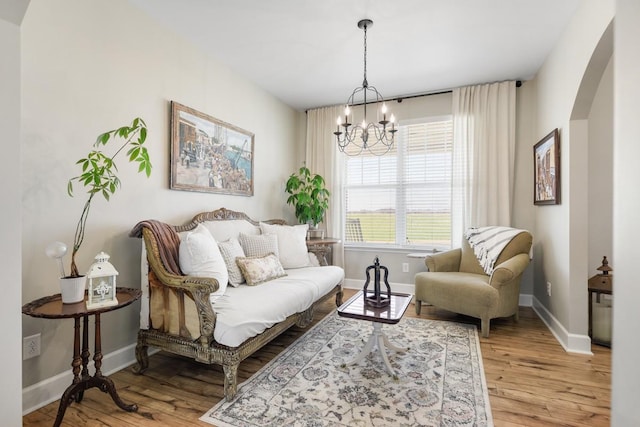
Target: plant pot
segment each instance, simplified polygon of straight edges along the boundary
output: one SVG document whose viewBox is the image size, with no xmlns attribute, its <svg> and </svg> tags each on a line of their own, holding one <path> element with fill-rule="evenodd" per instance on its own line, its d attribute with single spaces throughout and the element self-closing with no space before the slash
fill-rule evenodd
<svg viewBox="0 0 640 427">
<path fill-rule="evenodd" d="M 70 304 L 79 302 L 84 300 L 86 279 L 84 275 L 79 277 L 68 277 L 60 278 L 61 299 L 64 304 Z"/>
</svg>

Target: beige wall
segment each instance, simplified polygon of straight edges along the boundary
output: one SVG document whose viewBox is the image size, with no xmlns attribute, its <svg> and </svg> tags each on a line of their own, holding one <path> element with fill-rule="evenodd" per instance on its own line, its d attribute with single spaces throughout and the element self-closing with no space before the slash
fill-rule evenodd
<svg viewBox="0 0 640 427">
<path fill-rule="evenodd" d="M 555 128 L 560 129 L 561 151 L 561 182 L 562 204 L 553 206 L 540 206 L 535 208 L 534 273 L 534 302 L 566 348 L 576 351 L 589 351 L 589 340 L 587 336 L 587 304 L 586 281 L 589 276 L 588 259 L 588 185 L 588 120 L 587 114 L 577 114 L 574 118 L 574 111 L 588 112 L 602 73 L 598 76 L 594 84 L 584 84 L 585 77 L 593 78 L 588 72 L 591 60 L 598 44 L 614 15 L 614 1 L 583 2 L 569 25 L 534 80 L 536 117 L 534 140 L 538 140 Z M 552 296 L 546 295 L 546 282 L 552 283 Z M 578 104 L 589 103 L 586 107 Z"/>
<path fill-rule="evenodd" d="M 3 165 L 0 169 L 0 198 L 2 202 L 2 218 L 0 224 L 0 268 L 3 273 L 2 299 L 0 297 L 0 322 L 3 326 L 2 336 L 3 348 L 0 354 L 0 373 L 4 384 L 0 390 L 0 411 L 3 425 L 12 426 L 21 425 L 22 396 L 17 391 L 21 389 L 21 365 L 22 343 L 20 327 L 15 327 L 21 320 L 21 257 L 20 218 L 21 210 L 20 159 L 21 155 L 20 144 L 20 28 L 17 24 L 4 19 L 5 8 L 0 8 L 0 83 L 0 146 L 2 151 Z"/>
<path fill-rule="evenodd" d="M 637 329 L 639 317 L 640 285 L 638 281 L 638 244 L 640 237 L 637 218 L 640 211 L 640 192 L 637 185 L 640 181 L 640 169 L 638 161 L 640 157 L 640 146 L 638 142 L 640 133 L 640 79 L 640 51 L 637 44 L 640 39 L 640 3 L 636 0 L 616 0 L 617 11 L 615 23 L 614 90 L 614 144 L 613 251 L 615 257 L 614 290 L 612 405 L 611 425 L 615 427 L 634 426 L 640 425 L 640 409 L 637 404 L 640 393 L 640 365 L 638 361 L 640 346 Z"/>
<path fill-rule="evenodd" d="M 616 260 L 612 259 L 613 233 L 613 134 L 614 99 L 613 92 L 613 57 L 608 63 L 599 85 L 592 104 L 588 119 L 588 234 L 589 238 L 588 247 L 588 263 L 589 277 L 598 273 L 597 268 L 601 265 L 602 257 L 607 256 L 614 269 Z"/>
<path fill-rule="evenodd" d="M 139 287 L 140 241 L 126 235 L 139 220 L 154 218 L 176 224 L 185 222 L 198 212 L 223 207 L 244 211 L 256 219 L 293 216 L 285 203 L 284 183 L 299 159 L 300 114 L 224 66 L 204 56 L 188 43 L 162 27 L 126 1 L 34 0 L 27 11 L 22 27 L 22 252 L 23 302 L 58 292 L 56 264 L 45 256 L 44 249 L 48 243 L 58 240 L 71 244 L 76 223 L 85 199 L 78 188 L 76 197 L 70 199 L 66 193 L 67 180 L 78 173 L 74 162 L 86 154 L 99 133 L 127 123 L 136 116 L 144 117 L 149 128 L 147 143 L 154 169 L 148 180 L 122 158 L 118 163 L 123 186 L 110 202 L 95 198 L 89 218 L 87 233 L 78 261 L 80 270 L 86 271 L 98 251 L 105 250 L 120 273 L 118 284 Z M 169 190 L 169 103 L 171 99 L 255 133 L 254 197 L 230 196 Z M 42 356 L 23 362 L 23 385 L 28 386 L 58 374 L 71 371 L 72 320 L 51 321 L 24 317 L 23 336 L 42 333 Z M 103 316 L 103 352 L 108 353 L 135 343 L 139 304 Z"/>
</svg>

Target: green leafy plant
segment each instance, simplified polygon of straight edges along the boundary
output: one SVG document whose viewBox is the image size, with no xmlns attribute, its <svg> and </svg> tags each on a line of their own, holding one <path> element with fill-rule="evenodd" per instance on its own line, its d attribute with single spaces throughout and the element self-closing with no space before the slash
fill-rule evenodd
<svg viewBox="0 0 640 427">
<path fill-rule="evenodd" d="M 294 206 L 296 218 L 302 223 L 310 223 L 315 227 L 323 220 L 325 212 L 328 208 L 330 193 L 325 187 L 325 181 L 323 177 L 317 174 L 312 174 L 310 170 L 304 165 L 295 173 L 291 174 L 286 183 L 286 187 L 285 191 L 290 194 L 287 200 L 287 204 Z"/>
<path fill-rule="evenodd" d="M 114 158 L 129 145 L 130 149 L 126 152 L 129 162 L 138 162 L 138 172 L 144 172 L 149 178 L 152 167 L 147 150 L 143 145 L 147 136 L 147 127 L 142 118 L 135 118 L 130 126 L 125 126 L 100 134 L 93 145 L 94 149 L 85 157 L 75 163 L 81 167 L 81 174 L 72 178 L 68 181 L 67 190 L 69 196 L 73 197 L 73 181 L 83 185 L 86 189 L 88 198 L 84 205 L 83 210 L 76 228 L 71 259 L 70 277 L 80 277 L 75 261 L 75 257 L 83 242 L 85 234 L 87 218 L 90 210 L 92 200 L 96 194 L 100 194 L 108 201 L 122 183 L 116 174 L 118 171 Z M 122 144 L 112 156 L 107 156 L 99 149 L 111 140 L 123 140 Z"/>
</svg>

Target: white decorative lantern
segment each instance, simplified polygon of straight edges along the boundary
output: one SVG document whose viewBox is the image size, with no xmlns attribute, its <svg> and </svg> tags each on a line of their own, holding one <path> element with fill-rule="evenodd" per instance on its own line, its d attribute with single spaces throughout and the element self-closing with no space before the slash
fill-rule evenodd
<svg viewBox="0 0 640 427">
<path fill-rule="evenodd" d="M 93 309 L 110 306 L 119 304 L 116 297 L 116 276 L 119 274 L 111 263 L 108 262 L 110 256 L 104 252 L 101 252 L 95 256 L 96 263 L 92 264 L 86 276 L 88 283 L 88 296 L 86 304 L 87 309 Z"/>
</svg>

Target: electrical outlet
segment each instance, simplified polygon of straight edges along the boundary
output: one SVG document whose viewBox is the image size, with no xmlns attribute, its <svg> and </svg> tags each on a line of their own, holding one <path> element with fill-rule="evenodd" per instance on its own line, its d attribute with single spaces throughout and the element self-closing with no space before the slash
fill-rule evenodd
<svg viewBox="0 0 640 427">
<path fill-rule="evenodd" d="M 41 336 L 39 333 L 34 335 L 23 338 L 23 360 L 26 360 L 35 357 L 39 356 L 41 352 Z"/>
<path fill-rule="evenodd" d="M 550 296 L 551 296 L 551 283 L 549 282 L 547 282 L 547 295 Z"/>
<path fill-rule="evenodd" d="M 402 263 L 402 272 L 407 273 L 409 272 L 409 264 L 407 263 Z"/>
</svg>

